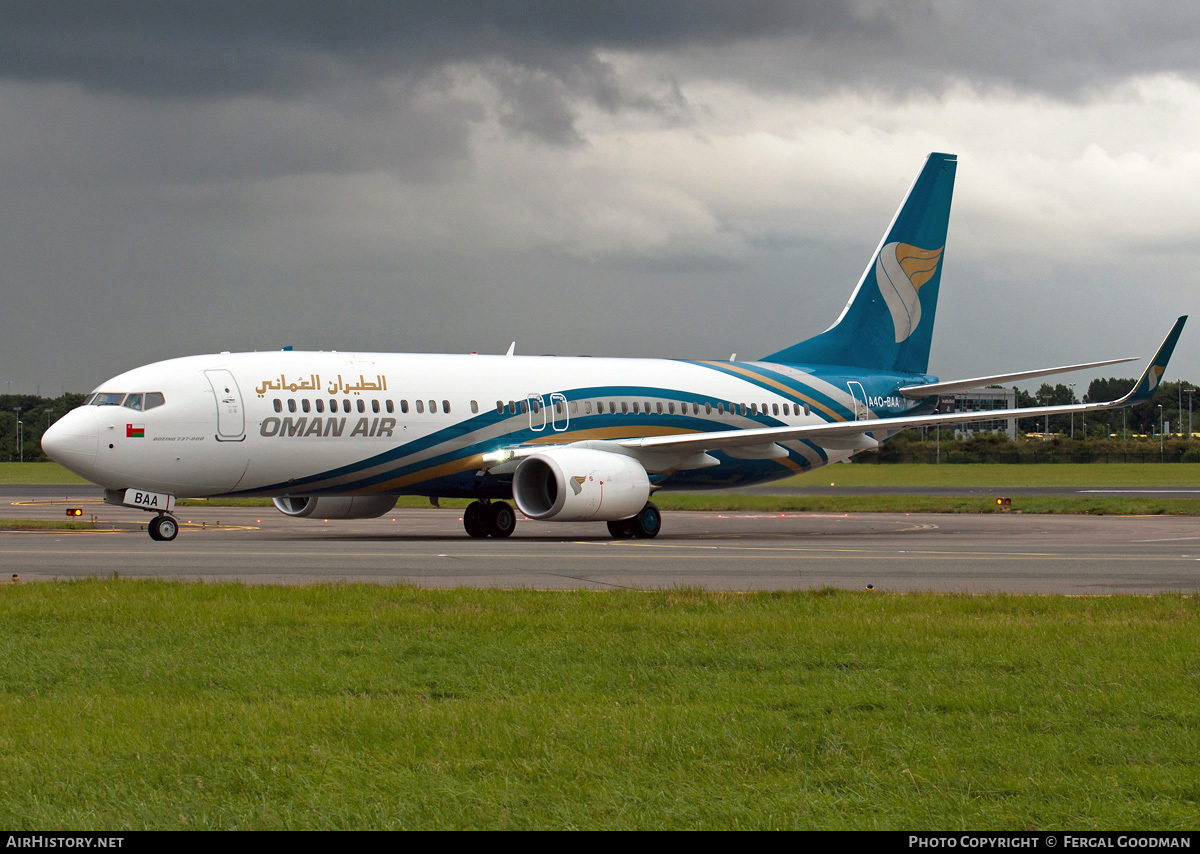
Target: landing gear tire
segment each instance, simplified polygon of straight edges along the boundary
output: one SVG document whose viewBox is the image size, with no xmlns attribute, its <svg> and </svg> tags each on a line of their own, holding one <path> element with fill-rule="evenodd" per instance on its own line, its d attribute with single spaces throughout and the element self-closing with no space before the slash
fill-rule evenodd
<svg viewBox="0 0 1200 854">
<path fill-rule="evenodd" d="M 488 530 L 486 514 L 486 505 L 480 501 L 475 501 L 468 505 L 464 512 L 463 521 L 464 527 L 469 536 L 476 538 L 484 538 L 488 536 Z"/>
<path fill-rule="evenodd" d="M 178 531 L 178 523 L 173 517 L 166 515 L 160 515 L 152 519 L 148 527 L 149 534 L 152 539 L 158 541 L 171 541 L 176 538 Z"/>
<path fill-rule="evenodd" d="M 632 518 L 628 519 L 616 520 L 606 522 L 610 535 L 615 539 L 625 539 L 634 537 L 634 523 Z"/>
<path fill-rule="evenodd" d="M 661 514 L 655 504 L 649 502 L 630 520 L 633 536 L 640 538 L 655 538 L 662 528 L 662 519 Z"/>
<path fill-rule="evenodd" d="M 660 532 L 662 524 L 661 514 L 656 505 L 648 502 L 635 516 L 625 519 L 607 522 L 608 529 L 612 537 L 616 539 L 639 538 L 653 538 Z"/>
<path fill-rule="evenodd" d="M 487 522 L 488 534 L 497 538 L 506 538 L 512 534 L 515 529 L 516 521 L 515 513 L 507 502 L 499 501 L 488 504 L 487 513 Z"/>
</svg>

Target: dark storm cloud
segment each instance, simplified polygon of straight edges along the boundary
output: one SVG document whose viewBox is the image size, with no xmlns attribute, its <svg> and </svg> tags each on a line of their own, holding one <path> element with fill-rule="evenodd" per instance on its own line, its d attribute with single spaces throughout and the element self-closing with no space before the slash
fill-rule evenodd
<svg viewBox="0 0 1200 854">
<path fill-rule="evenodd" d="M 605 2 L 443 0 L 417 3 L 208 0 L 204 2 L 57 2 L 37 0 L 0 6 L 0 75 L 21 80 L 72 81 L 84 86 L 149 96 L 218 97 L 252 93 L 284 98 L 335 84 L 349 76 L 422 75 L 449 63 L 501 61 L 546 75 L 542 80 L 525 80 L 523 88 L 550 89 L 549 80 L 616 110 L 627 104 L 591 57 L 600 49 L 649 54 L 692 52 L 699 71 L 717 78 L 731 76 L 796 87 L 936 85 L 948 78 L 1067 96 L 1131 74 L 1171 70 L 1194 76 L 1200 68 L 1200 9 L 1192 3 L 1142 5 L 1117 2 L 1046 4 L 1042 2 L 896 4 L 867 2 L 801 3 L 788 0 Z M 757 62 L 740 62 L 737 50 L 752 45 Z M 762 44 L 776 44 L 775 61 L 763 63 Z M 528 102 L 518 86 L 516 102 Z"/>
<path fill-rule="evenodd" d="M 848 5 L 824 4 L 811 9 L 801 4 L 769 2 L 561 2 L 478 2 L 446 0 L 425 3 L 208 0 L 201 2 L 50 2 L 40 1 L 0 6 L 0 75 L 27 80 L 70 80 L 86 86 L 154 96 L 223 96 L 254 92 L 285 96 L 337 81 L 344 74 L 417 74 L 446 63 L 499 58 L 560 76 L 595 49 L 658 50 L 693 44 L 716 44 L 796 32 L 828 35 L 864 27 Z"/>
</svg>

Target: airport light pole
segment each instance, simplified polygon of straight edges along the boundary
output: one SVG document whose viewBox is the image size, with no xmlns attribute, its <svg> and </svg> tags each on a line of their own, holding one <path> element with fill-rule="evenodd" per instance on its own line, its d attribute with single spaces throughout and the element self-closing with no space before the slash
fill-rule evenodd
<svg viewBox="0 0 1200 854">
<path fill-rule="evenodd" d="M 20 419 L 21 409 L 20 407 L 14 407 L 13 409 L 16 419 L 16 437 L 18 454 L 21 458 L 23 462 L 23 457 L 21 445 L 21 429 L 22 423 Z"/>
<path fill-rule="evenodd" d="M 1189 442 L 1192 438 L 1192 423 L 1193 401 L 1193 396 L 1197 389 L 1193 387 L 1190 387 L 1185 390 L 1189 397 Z"/>
<path fill-rule="evenodd" d="M 1074 439 L 1074 411 L 1071 414 L 1070 438 Z M 1074 388 L 1077 383 L 1071 382 L 1069 385 L 1071 392 L 1071 403 L 1075 404 Z"/>
<path fill-rule="evenodd" d="M 1160 441 L 1160 462 L 1165 461 L 1163 431 L 1163 405 L 1158 405 L 1160 421 L 1159 429 Z"/>
</svg>

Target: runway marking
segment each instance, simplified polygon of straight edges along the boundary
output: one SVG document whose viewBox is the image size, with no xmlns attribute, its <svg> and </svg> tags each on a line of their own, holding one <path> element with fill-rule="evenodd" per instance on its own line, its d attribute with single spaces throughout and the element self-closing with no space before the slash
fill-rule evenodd
<svg viewBox="0 0 1200 854">
<path fill-rule="evenodd" d="M 100 498 L 91 498 L 71 499 L 67 498 L 62 500 L 55 499 L 45 500 L 37 500 L 39 499 L 12 501 L 9 506 L 55 506 L 85 504 L 102 504 L 105 502 Z"/>
<path fill-rule="evenodd" d="M 1004 558 L 1023 561 L 1050 558 L 1066 561 L 1091 562 L 1133 561 L 1144 562 L 1193 561 L 1191 557 L 1103 553 L 1069 554 L 1050 552 L 975 552 L 963 551 L 941 552 L 913 550 L 899 551 L 892 549 L 841 549 L 798 547 L 788 549 L 759 547 L 714 547 L 720 554 L 689 554 L 667 555 L 662 557 L 681 560 L 728 560 L 733 559 L 788 560 L 799 554 L 819 554 L 834 557 L 856 558 L 867 556 L 907 560 L 960 560 L 965 557 L 984 558 Z M 268 557 L 284 559 L 295 557 L 323 557 L 347 559 L 364 558 L 433 558 L 434 552 L 316 552 L 309 550 L 285 551 L 273 550 L 267 551 L 225 550 L 219 556 L 224 559 L 243 557 Z M 498 553 L 446 553 L 447 557 L 463 560 L 544 559 L 548 556 L 543 552 L 502 552 Z M 0 554 L 15 555 L 78 556 L 77 550 L 40 550 L 0 548 Z M 143 550 L 107 550 L 91 554 L 92 558 L 142 556 L 155 552 Z M 635 547 L 644 547 L 687 550 L 688 546 L 636 544 Z M 578 556 L 592 560 L 609 560 L 613 556 L 594 554 Z M 559 572 L 530 570 L 535 574 L 568 577 Z M 176 549 L 173 554 L 190 557 L 193 552 Z"/>
<path fill-rule="evenodd" d="M 1200 493 L 1200 489 L 1087 489 L 1078 491 L 1082 494 L 1087 493 L 1130 494 L 1193 494 Z"/>
</svg>

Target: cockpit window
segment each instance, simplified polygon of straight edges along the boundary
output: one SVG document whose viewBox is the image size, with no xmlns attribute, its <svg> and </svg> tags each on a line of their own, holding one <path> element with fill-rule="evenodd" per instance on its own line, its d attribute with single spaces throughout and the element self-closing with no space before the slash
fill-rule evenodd
<svg viewBox="0 0 1200 854">
<path fill-rule="evenodd" d="M 138 393 L 96 392 L 86 397 L 82 405 L 107 406 L 122 406 L 137 411 L 149 410 L 165 404 L 164 394 L 160 392 Z"/>
</svg>

